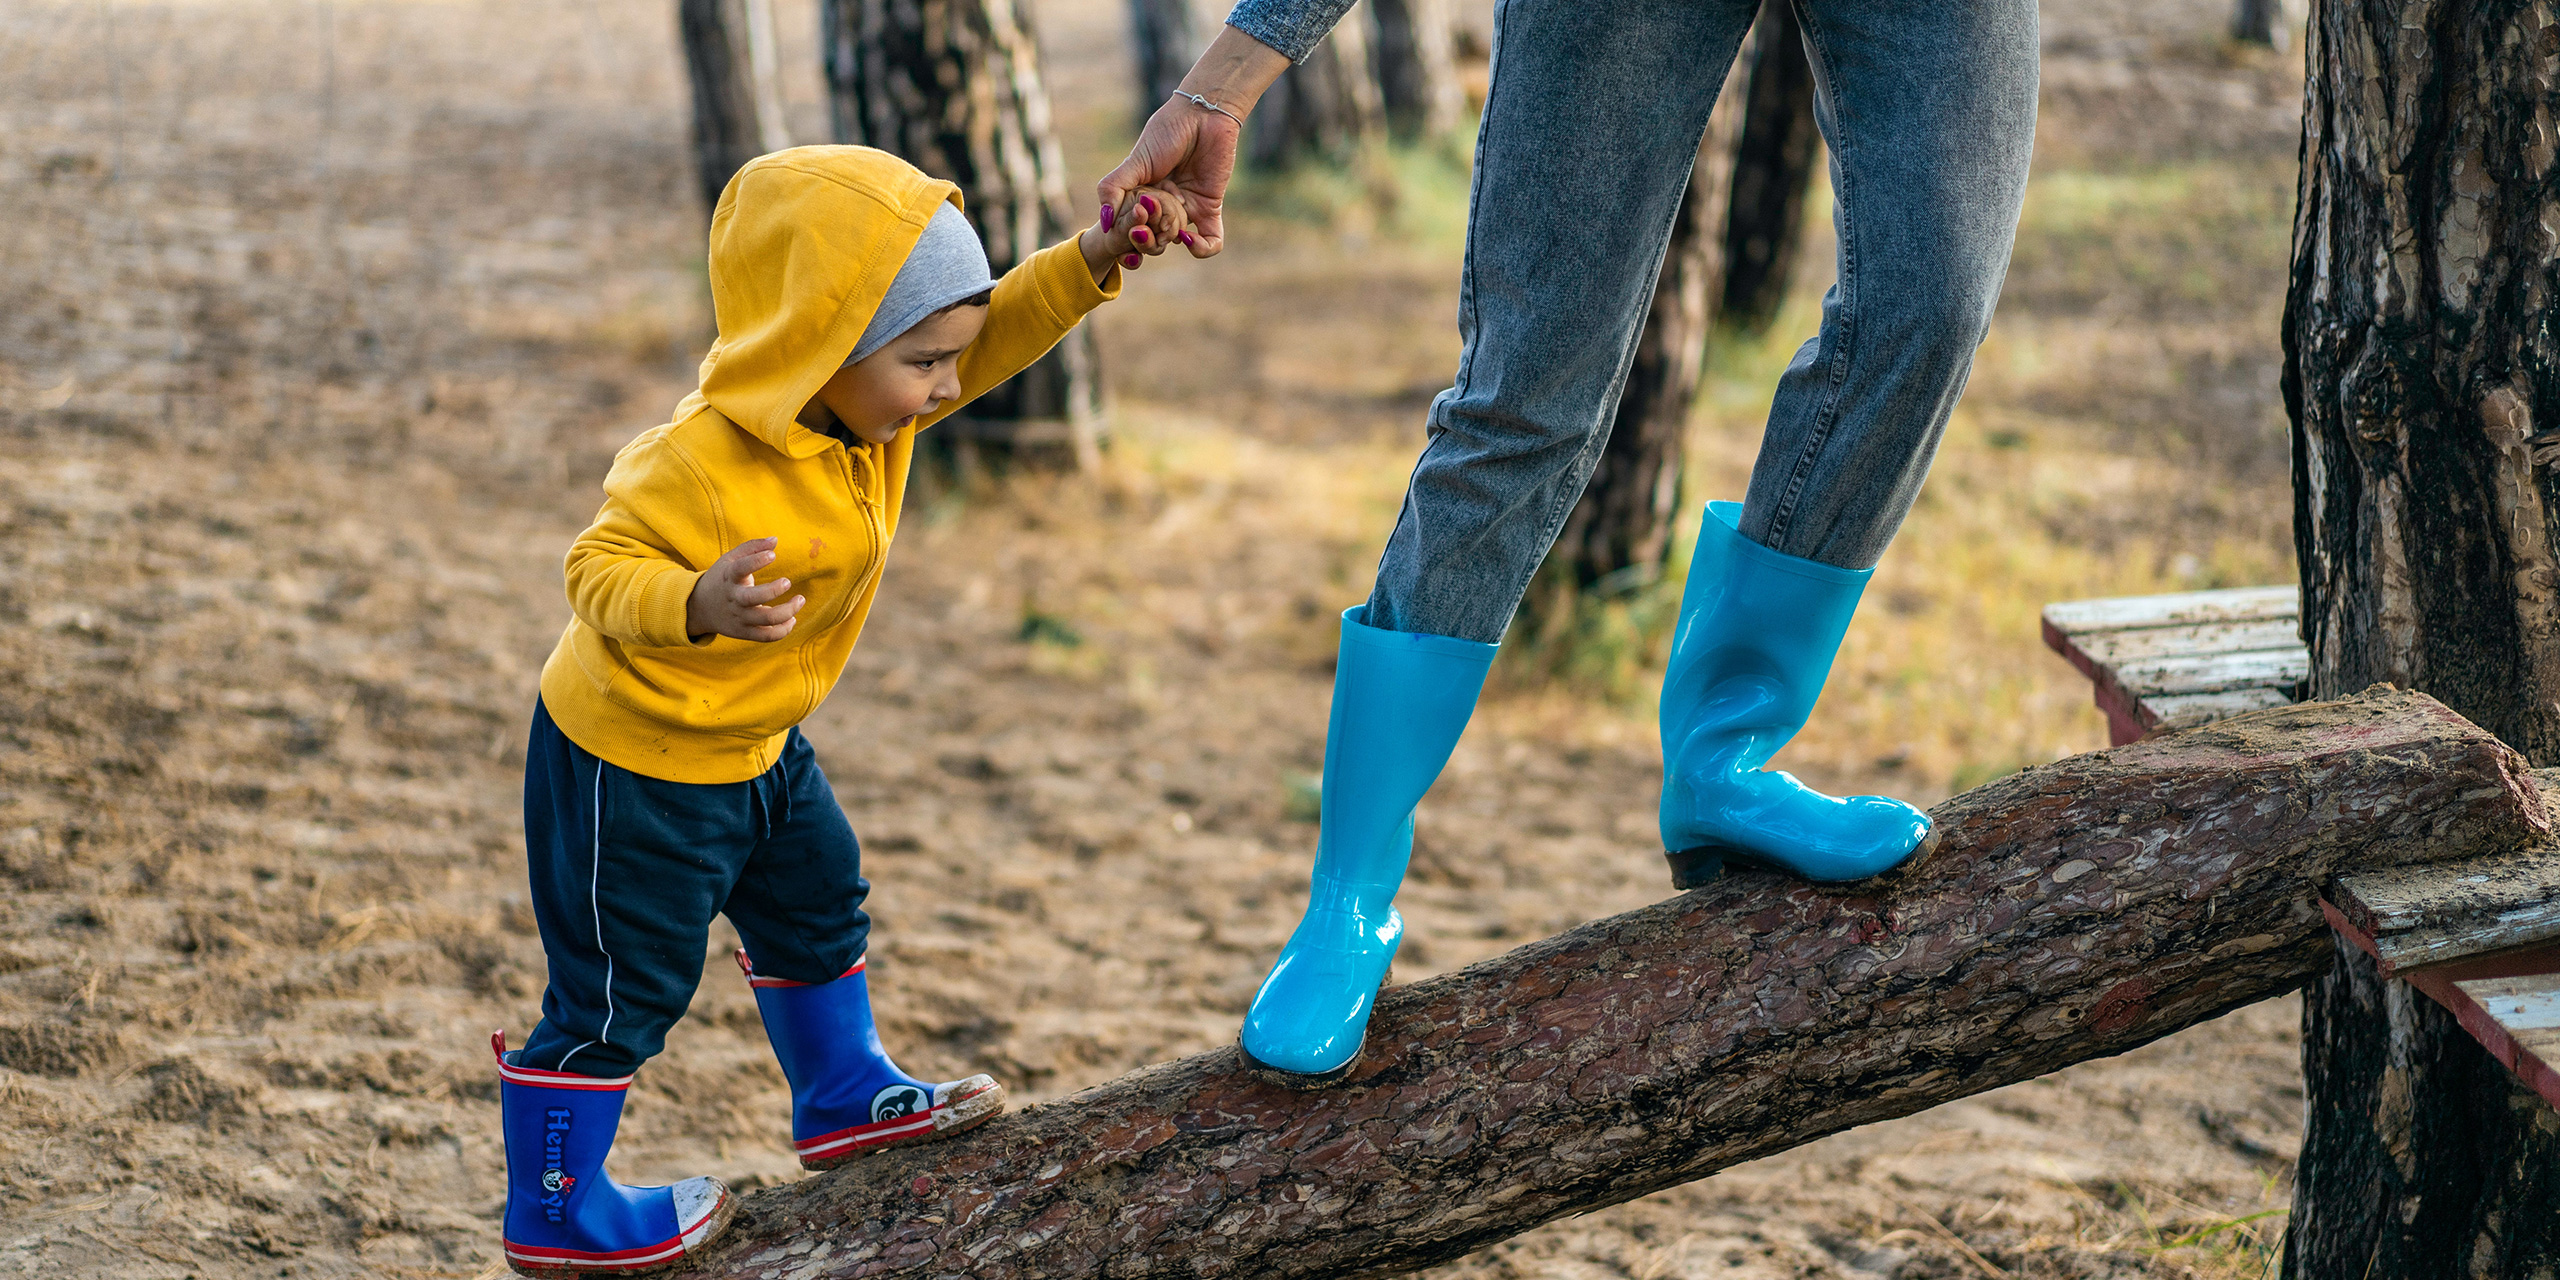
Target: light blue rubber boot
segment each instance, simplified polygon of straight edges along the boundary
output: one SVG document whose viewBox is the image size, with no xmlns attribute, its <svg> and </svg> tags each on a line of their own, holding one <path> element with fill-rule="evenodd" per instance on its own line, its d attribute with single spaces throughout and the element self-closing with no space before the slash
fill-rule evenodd
<svg viewBox="0 0 2560 1280">
<path fill-rule="evenodd" d="M 1795 735 L 1810 714 L 1872 570 L 1848 570 L 1770 550 L 1738 533 L 1739 503 L 1709 503 L 1690 569 L 1659 709 L 1665 776 L 1658 819 L 1676 888 L 1695 888 L 1715 878 L 1729 859 L 1763 865 L 1819 882 L 1857 881 L 1895 869 L 1935 845 L 1929 817 L 1904 802 L 1881 796 L 1833 798 L 1811 790 L 1790 774 L 1761 767 Z"/>
<path fill-rule="evenodd" d="M 1441 771 L 1469 719 L 1497 646 L 1442 636 L 1384 631 L 1363 624 L 1364 605 L 1343 615 L 1322 782 L 1321 823 L 1308 909 L 1251 1005 L 1239 1039 L 1251 1063 L 1302 1087 L 1329 1083 L 1347 1074 L 1359 1056 L 1371 1010 L 1402 936 L 1403 922 L 1391 904 L 1406 871 L 1412 843 L 1414 808 Z"/>
</svg>

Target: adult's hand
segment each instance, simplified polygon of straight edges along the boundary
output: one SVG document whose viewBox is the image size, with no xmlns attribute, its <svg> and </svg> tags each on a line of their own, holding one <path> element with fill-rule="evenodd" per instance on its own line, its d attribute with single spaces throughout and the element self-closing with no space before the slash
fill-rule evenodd
<svg viewBox="0 0 2560 1280">
<path fill-rule="evenodd" d="M 1225 27 L 1181 82 L 1181 90 L 1208 98 L 1233 116 L 1208 109 L 1185 97 L 1172 97 L 1152 114 L 1127 159 L 1096 185 L 1101 206 L 1118 210 L 1136 188 L 1151 186 L 1176 195 L 1183 203 L 1191 231 L 1187 246 L 1195 259 L 1213 256 L 1223 248 L 1222 198 L 1232 176 L 1241 136 L 1241 119 L 1248 116 L 1261 95 L 1290 65 L 1286 57 L 1233 27 Z"/>
</svg>

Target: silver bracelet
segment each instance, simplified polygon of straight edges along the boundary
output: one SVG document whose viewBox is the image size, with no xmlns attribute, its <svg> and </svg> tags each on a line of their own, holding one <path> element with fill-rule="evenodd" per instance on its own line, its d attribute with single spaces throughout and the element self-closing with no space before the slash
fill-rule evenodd
<svg viewBox="0 0 2560 1280">
<path fill-rule="evenodd" d="M 1202 108 L 1224 116 L 1236 122 L 1241 129 L 1244 123 L 1241 117 L 1202 95 L 1177 89 L 1173 91 L 1174 96 L 1188 99 Z"/>
</svg>

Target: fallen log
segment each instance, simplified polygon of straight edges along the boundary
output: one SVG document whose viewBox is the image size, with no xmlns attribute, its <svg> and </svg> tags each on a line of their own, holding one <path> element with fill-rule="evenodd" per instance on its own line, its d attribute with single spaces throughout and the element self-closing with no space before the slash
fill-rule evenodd
<svg viewBox="0 0 2560 1280">
<path fill-rule="evenodd" d="M 1939 853 L 1898 883 L 1840 891 L 1747 873 L 1383 996 L 1362 1063 L 1344 1085 L 1301 1093 L 1257 1079 L 1228 1048 L 1149 1068 L 932 1147 L 899 1152 L 748 1197 L 731 1236 L 684 1275 L 806 1280 L 885 1276 L 1307 1277 L 1394 1274 L 1448 1260 L 1560 1216 L 1618 1203 L 1832 1133 L 2121 1052 L 2300 985 L 2327 965 L 2331 948 L 2317 893 L 2336 872 L 2518 848 L 2550 832 L 2526 761 L 2429 698 L 2379 687 L 2353 699 L 2273 709 L 2022 772 L 1941 805 Z"/>
</svg>

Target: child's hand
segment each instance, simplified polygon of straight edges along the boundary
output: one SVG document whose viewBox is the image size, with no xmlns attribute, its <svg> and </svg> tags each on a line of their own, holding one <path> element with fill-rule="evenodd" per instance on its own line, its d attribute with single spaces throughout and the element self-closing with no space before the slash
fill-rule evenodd
<svg viewBox="0 0 2560 1280">
<path fill-rule="evenodd" d="M 796 596 L 778 605 L 770 604 L 791 587 L 787 578 L 758 586 L 753 573 L 775 561 L 778 538 L 768 537 L 747 541 L 731 549 L 700 575 L 687 601 L 686 631 L 694 639 L 716 634 L 749 641 L 773 642 L 790 634 L 805 598 Z"/>
<path fill-rule="evenodd" d="M 1104 207 L 1098 221 L 1079 237 L 1079 247 L 1098 285 L 1104 281 L 1115 258 L 1123 269 L 1136 270 L 1147 257 L 1159 255 L 1175 244 L 1191 243 L 1184 203 L 1166 192 L 1145 187 L 1130 193 L 1119 208 Z"/>
</svg>

